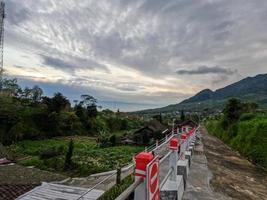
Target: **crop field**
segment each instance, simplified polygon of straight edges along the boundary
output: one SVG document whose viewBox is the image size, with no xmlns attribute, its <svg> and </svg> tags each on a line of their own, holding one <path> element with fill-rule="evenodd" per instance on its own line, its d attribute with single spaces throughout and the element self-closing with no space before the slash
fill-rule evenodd
<svg viewBox="0 0 267 200">
<path fill-rule="evenodd" d="M 95 173 L 111 170 L 131 162 L 133 155 L 143 150 L 143 147 L 137 146 L 117 146 L 104 148 L 100 148 L 96 142 L 96 139 L 92 137 L 78 136 L 74 136 L 70 137 L 60 137 L 51 139 L 39 140 L 25 140 L 9 146 L 9 149 L 13 154 L 18 164 L 21 164 L 27 166 L 33 166 L 40 169 L 61 173 L 70 176 L 86 176 Z M 72 139 L 74 143 L 74 147 L 72 159 L 73 165 L 71 169 L 65 170 L 64 167 L 65 157 L 70 139 Z"/>
</svg>

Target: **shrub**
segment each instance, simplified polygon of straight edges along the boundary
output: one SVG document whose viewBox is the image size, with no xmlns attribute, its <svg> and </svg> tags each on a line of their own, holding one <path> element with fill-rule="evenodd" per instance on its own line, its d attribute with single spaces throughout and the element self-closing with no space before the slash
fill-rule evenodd
<svg viewBox="0 0 267 200">
<path fill-rule="evenodd" d="M 72 166 L 72 161 L 73 151 L 74 147 L 73 140 L 70 140 L 68 147 L 68 150 L 65 157 L 65 161 L 64 168 L 67 169 L 71 168 Z"/>
<path fill-rule="evenodd" d="M 109 140 L 111 144 L 111 146 L 115 146 L 116 144 L 116 135 L 112 135 Z"/>
<path fill-rule="evenodd" d="M 21 165 L 22 164 L 26 166 L 33 166 L 37 167 L 41 169 L 43 169 L 44 165 L 42 159 L 41 161 L 38 157 L 34 156 L 36 157 L 32 157 L 32 158 L 21 161 Z"/>
<path fill-rule="evenodd" d="M 54 147 L 43 150 L 39 152 L 39 155 L 40 159 L 48 159 L 53 157 L 58 156 L 62 154 L 64 150 L 64 147 L 62 146 L 57 146 L 59 147 Z"/>
<path fill-rule="evenodd" d="M 255 114 L 251 113 L 245 113 L 240 116 L 240 121 L 245 121 L 253 119 L 255 116 Z"/>
<path fill-rule="evenodd" d="M 100 131 L 98 134 L 98 142 L 100 147 L 107 147 L 111 146 L 110 139 L 110 138 L 107 132 L 105 131 Z"/>
</svg>

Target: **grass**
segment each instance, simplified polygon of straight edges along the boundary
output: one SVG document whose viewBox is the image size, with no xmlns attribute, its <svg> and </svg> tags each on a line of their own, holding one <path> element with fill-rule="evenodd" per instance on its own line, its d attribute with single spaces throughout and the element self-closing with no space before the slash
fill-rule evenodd
<svg viewBox="0 0 267 200">
<path fill-rule="evenodd" d="M 111 170 L 121 166 L 125 165 L 131 161 L 134 154 L 142 150 L 144 147 L 134 146 L 117 146 L 113 147 L 101 148 L 97 145 L 95 138 L 77 136 L 75 137 L 62 137 L 50 139 L 42 140 L 37 140 L 33 141 L 29 140 L 22 141 L 12 145 L 9 148 L 16 158 L 18 162 L 23 165 L 30 166 L 34 166 L 41 169 L 58 172 L 66 174 L 70 176 L 86 176 L 95 173 Z M 64 166 L 65 154 L 67 150 L 67 146 L 70 139 L 73 139 L 74 143 L 74 150 L 72 160 L 74 164 L 72 169 L 68 171 L 64 171 Z M 63 152 L 59 155 L 54 156 L 50 158 L 44 159 L 40 159 L 40 154 L 45 151 L 59 148 L 63 149 Z"/>
<path fill-rule="evenodd" d="M 134 177 L 131 175 L 129 175 L 123 179 L 119 185 L 116 185 L 114 186 L 103 194 L 98 200 L 112 200 L 119 196 L 122 192 L 130 186 L 134 181 Z"/>
</svg>

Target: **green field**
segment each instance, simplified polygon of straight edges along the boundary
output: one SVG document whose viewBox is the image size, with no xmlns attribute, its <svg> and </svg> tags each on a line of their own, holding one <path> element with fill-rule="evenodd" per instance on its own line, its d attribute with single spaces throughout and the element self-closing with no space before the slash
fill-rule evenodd
<svg viewBox="0 0 267 200">
<path fill-rule="evenodd" d="M 13 154 L 18 163 L 23 165 L 30 166 L 34 166 L 40 169 L 58 172 L 72 176 L 86 176 L 95 173 L 111 170 L 124 165 L 131 162 L 133 155 L 143 149 L 143 147 L 135 146 L 117 146 L 104 148 L 100 148 L 96 143 L 96 139 L 92 137 L 73 136 L 71 137 L 60 137 L 51 139 L 39 140 L 25 140 L 9 146 L 9 149 Z M 72 160 L 73 162 L 73 168 L 69 170 L 64 170 L 64 166 L 65 156 L 68 146 L 70 139 L 73 139 L 74 143 L 74 148 Z"/>
</svg>

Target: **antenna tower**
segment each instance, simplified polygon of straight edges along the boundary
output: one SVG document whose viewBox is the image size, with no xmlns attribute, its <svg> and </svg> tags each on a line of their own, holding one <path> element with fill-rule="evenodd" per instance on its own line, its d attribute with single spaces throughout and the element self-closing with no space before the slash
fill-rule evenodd
<svg viewBox="0 0 267 200">
<path fill-rule="evenodd" d="M 0 3 L 0 81 L 2 80 L 3 72 L 3 51 L 4 35 L 4 26 L 5 10 L 5 4 L 2 0 Z"/>
</svg>

